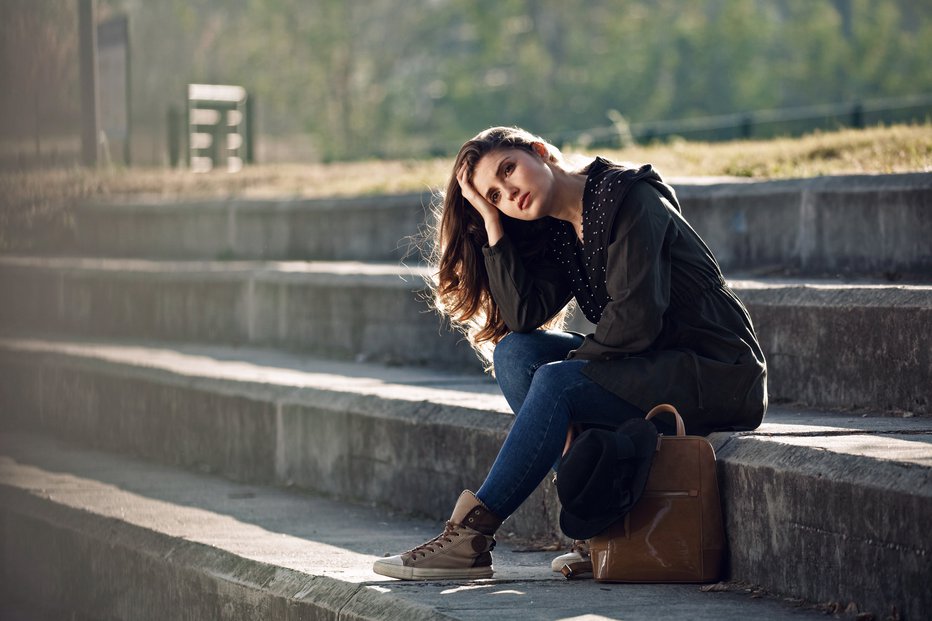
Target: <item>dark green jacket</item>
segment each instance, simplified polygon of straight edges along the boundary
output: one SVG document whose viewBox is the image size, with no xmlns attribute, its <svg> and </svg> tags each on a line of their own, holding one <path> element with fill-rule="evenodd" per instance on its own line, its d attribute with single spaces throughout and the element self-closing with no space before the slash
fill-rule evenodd
<svg viewBox="0 0 932 621">
<path fill-rule="evenodd" d="M 683 416 L 689 433 L 704 434 L 717 430 L 748 430 L 759 426 L 767 406 L 766 365 L 747 311 L 725 282 L 712 253 L 681 214 L 675 193 L 649 166 L 628 170 L 598 157 L 589 167 L 583 202 L 584 244 L 579 243 L 570 223 L 548 218 L 537 226 L 537 235 L 547 235 L 547 245 L 531 256 L 518 250 L 517 241 L 507 235 L 494 246 L 483 248 L 493 296 L 509 329 L 521 332 L 537 329 L 573 299 L 596 328 L 568 358 L 590 360 L 584 372 L 599 384 L 645 411 L 659 403 L 673 403 Z"/>
</svg>

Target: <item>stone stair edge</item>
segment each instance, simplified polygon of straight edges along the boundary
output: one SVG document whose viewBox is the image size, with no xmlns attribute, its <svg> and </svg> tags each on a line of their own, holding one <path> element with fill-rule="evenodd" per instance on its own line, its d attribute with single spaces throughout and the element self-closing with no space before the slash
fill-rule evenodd
<svg viewBox="0 0 932 621">
<path fill-rule="evenodd" d="M 188 281 L 202 279 L 217 281 L 259 280 L 265 282 L 302 282 L 310 284 L 374 285 L 384 287 L 418 290 L 425 289 L 424 279 L 432 272 L 428 267 L 377 262 L 337 261 L 243 260 L 225 261 L 129 258 L 95 257 L 60 257 L 17 255 L 0 256 L 0 270 L 43 270 L 71 276 L 104 275 L 117 281 L 150 278 L 165 281 Z"/>
<path fill-rule="evenodd" d="M 403 386 L 428 394 L 433 390 L 448 391 L 452 394 L 473 396 L 481 400 L 493 395 L 500 402 L 493 410 L 510 415 L 510 411 L 489 374 L 445 368 L 432 369 L 419 365 L 401 365 L 376 361 L 352 361 L 311 353 L 286 352 L 276 348 L 251 345 L 220 345 L 212 343 L 168 342 L 121 338 L 86 338 L 60 333 L 16 333 L 0 331 L 0 354 L 37 356 L 51 360 L 58 358 L 61 364 L 88 366 L 111 372 L 173 378 L 181 383 L 202 382 L 206 385 L 247 387 L 244 396 L 255 391 L 280 397 L 299 394 L 304 389 L 319 389 L 337 392 L 354 388 L 353 378 L 366 394 L 377 394 L 379 388 Z M 878 411 L 810 407 L 810 410 L 848 416 L 878 416 L 884 418 L 897 418 Z M 488 404 L 484 402 L 482 407 L 455 406 L 459 412 L 488 412 Z M 332 382 L 334 377 L 347 378 L 351 381 L 335 386 Z M 807 407 L 802 404 L 776 403 L 777 407 Z M 277 380 L 271 377 L 276 371 L 285 374 Z M 219 366 L 212 369 L 207 366 L 212 362 Z M 424 400 L 402 398 L 408 402 Z"/>
<path fill-rule="evenodd" d="M 848 482 L 856 481 L 858 487 L 878 491 L 889 491 L 924 498 L 932 508 L 932 429 L 932 419 L 921 418 L 904 428 L 895 433 L 867 432 L 854 428 L 813 432 L 807 436 L 791 431 L 775 434 L 769 433 L 769 426 L 783 427 L 782 423 L 768 423 L 766 416 L 764 424 L 754 432 L 718 432 L 709 436 L 717 457 L 723 464 L 790 471 L 799 476 L 814 479 L 840 479 Z M 877 449 L 862 452 L 844 451 L 845 445 L 866 439 L 877 441 Z M 904 449 L 908 443 L 915 443 L 916 454 L 893 457 L 899 449 Z"/>
<path fill-rule="evenodd" d="M 707 184 L 673 183 L 679 198 L 714 196 L 732 194 L 764 194 L 797 193 L 806 191 L 816 193 L 880 193 L 892 191 L 925 191 L 932 190 L 932 173 L 924 172 L 910 172 L 908 173 L 891 173 L 836 175 L 826 175 L 805 178 L 752 180 L 746 183 L 721 183 Z M 680 187 L 684 188 L 684 192 L 679 191 Z"/>
<path fill-rule="evenodd" d="M 411 291 L 421 295 L 428 295 L 427 280 L 433 271 L 429 266 L 396 264 L 384 262 L 332 261 L 228 261 L 46 257 L 16 256 L 0 256 L 0 275 L 4 271 L 42 272 L 77 278 L 104 276 L 116 282 L 137 282 L 140 278 L 161 282 L 224 282 L 287 283 L 311 286 L 370 287 Z M 738 274 L 735 278 L 726 277 L 726 281 L 745 303 L 800 307 L 892 307 L 900 310 L 932 308 L 932 283 L 914 282 L 892 282 L 875 279 L 844 280 L 828 278 L 749 277 Z"/>
<path fill-rule="evenodd" d="M 366 210 L 374 208 L 405 208 L 419 205 L 428 210 L 433 200 L 434 192 L 412 192 L 342 196 L 309 197 L 281 196 L 259 197 L 236 196 L 220 197 L 170 197 L 135 195 L 115 196 L 98 199 L 86 199 L 76 203 L 79 211 L 137 211 L 141 213 L 161 213 L 191 210 L 244 212 L 295 211 Z"/>
<path fill-rule="evenodd" d="M 142 344 L 133 342 L 52 340 L 45 337 L 23 338 L 0 335 L 0 358 L 6 353 L 12 363 L 28 363 L 33 356 L 44 370 L 53 365 L 195 389 L 288 406 L 333 406 L 378 419 L 395 419 L 405 423 L 480 429 L 499 434 L 507 431 L 513 416 L 491 379 L 477 381 L 475 376 L 445 371 L 430 371 L 429 379 L 422 379 L 424 371 L 416 367 L 391 367 L 370 363 L 334 362 L 326 358 L 279 354 L 273 350 L 205 346 L 206 357 L 190 346 L 177 350 L 170 344 Z M 763 426 L 755 431 L 715 432 L 708 437 L 716 451 L 730 451 L 729 446 L 751 439 L 788 443 L 786 438 L 869 434 L 864 424 L 882 422 L 878 434 L 932 434 L 932 417 L 910 416 L 905 418 L 871 410 L 834 410 L 789 403 L 771 405 L 771 415 L 795 414 L 800 417 L 795 423 L 765 418 Z M 274 353 L 279 360 L 299 365 L 309 360 L 316 370 L 289 369 L 253 359 Z M 334 385 L 330 377 L 355 367 L 360 381 Z M 158 352 L 179 352 L 178 358 L 157 357 Z M 287 372 L 278 382 L 271 375 L 275 370 Z M 213 358 L 217 368 L 205 368 L 206 358 Z M 337 367 L 333 374 L 320 371 L 332 364 Z M 242 364 L 251 367 L 243 377 Z M 384 373 L 390 374 L 386 380 L 379 377 Z"/>
<path fill-rule="evenodd" d="M 43 602 L 57 595 L 67 596 L 56 604 L 74 607 L 89 606 L 82 611 L 107 617 L 119 612 L 140 613 L 133 605 L 143 590 L 147 604 L 162 599 L 148 618 L 156 619 L 170 611 L 199 611 L 209 615 L 224 611 L 226 616 L 236 610 L 239 619 L 274 618 L 289 621 L 321 616 L 356 621 L 383 621 L 400 615 L 413 621 L 439 621 L 452 619 L 432 608 L 357 584 L 322 575 L 308 574 L 237 555 L 221 548 L 179 537 L 63 504 L 52 497 L 38 498 L 28 491 L 0 482 L 0 497 L 6 500 L 0 514 L 8 513 L 7 532 L 24 527 L 20 539 L 32 542 L 19 562 L 25 565 L 46 563 L 56 566 L 56 572 L 67 572 L 88 563 L 99 571 L 117 557 L 122 568 L 132 573 L 121 578 L 110 577 L 113 582 L 129 579 L 124 588 L 131 598 L 113 594 L 108 598 L 96 598 L 87 593 L 49 594 L 49 584 L 39 585 L 11 578 L 7 582 L 38 590 L 26 595 Z M 66 549 L 82 551 L 73 567 L 61 562 L 61 549 L 28 537 L 40 529 L 51 542 L 71 544 Z M 87 576 L 66 576 L 64 582 L 81 583 Z M 15 547 L 12 536 L 5 544 L 4 553 Z M 96 555 L 96 562 L 86 557 Z"/>
<path fill-rule="evenodd" d="M 347 196 L 309 197 L 249 197 L 239 196 L 217 197 L 167 197 L 147 195 L 127 195 L 80 201 L 77 206 L 82 210 L 106 210 L 113 209 L 151 211 L 196 209 L 245 211 L 282 210 L 306 210 L 361 209 L 421 206 L 428 209 L 437 195 L 436 191 L 381 193 Z M 768 179 L 681 177 L 672 177 L 668 180 L 673 184 L 681 198 L 736 193 L 791 193 L 803 191 L 851 193 L 866 192 L 883 192 L 898 190 L 932 189 L 932 173 L 922 172 L 900 173 L 852 174 L 783 179 Z"/>
<path fill-rule="evenodd" d="M 162 276 L 170 278 L 207 277 L 223 278 L 260 277 L 276 280 L 285 279 L 329 282 L 333 281 L 409 285 L 424 287 L 422 282 L 434 272 L 433 268 L 427 265 L 377 261 L 314 260 L 310 261 L 288 260 L 233 260 L 177 259 L 62 256 L 4 255 L 0 257 L 0 269 L 50 270 L 73 274 L 101 273 L 117 277 Z M 876 292 L 892 292 L 922 296 L 932 292 L 932 283 L 920 282 L 895 282 L 874 278 L 836 278 L 820 276 L 753 276 L 737 273 L 733 277 L 726 274 L 726 282 L 733 288 L 752 295 L 761 295 L 766 292 L 785 291 L 826 296 L 853 293 L 857 295 Z"/>
<path fill-rule="evenodd" d="M 141 344 L 122 341 L 72 341 L 39 337 L 25 338 L 0 335 L 0 355 L 12 356 L 16 362 L 25 362 L 29 356 L 41 361 L 42 369 L 52 365 L 100 372 L 116 377 L 128 377 L 172 384 L 180 387 L 222 392 L 227 395 L 284 405 L 334 405 L 376 418 L 393 418 L 413 424 L 428 421 L 437 425 L 451 424 L 462 428 L 480 428 L 501 433 L 507 429 L 513 416 L 491 379 L 483 375 L 431 370 L 428 379 L 422 379 L 425 370 L 417 367 L 400 367 L 332 360 L 315 356 L 280 355 L 273 350 L 208 346 L 206 356 L 188 350 L 179 356 L 158 357 L 152 352 L 176 352 L 171 344 Z M 298 365 L 305 360 L 318 367 L 313 370 L 292 369 L 252 363 L 253 357 L 273 353 Z M 333 378 L 349 369 L 357 373 L 358 382 L 349 381 L 335 385 Z M 222 351 L 226 357 L 212 359 L 217 365 L 211 370 L 206 359 Z M 242 363 L 252 367 L 243 373 L 238 368 Z M 277 380 L 271 376 L 277 371 L 284 371 Z M 388 380 L 380 378 L 383 373 L 388 373 Z"/>
</svg>

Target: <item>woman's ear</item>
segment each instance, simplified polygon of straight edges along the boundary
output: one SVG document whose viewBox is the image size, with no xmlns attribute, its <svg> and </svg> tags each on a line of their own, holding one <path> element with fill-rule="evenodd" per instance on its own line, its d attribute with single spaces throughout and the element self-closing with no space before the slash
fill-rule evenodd
<svg viewBox="0 0 932 621">
<path fill-rule="evenodd" d="M 542 142 L 533 142 L 532 147 L 534 151 L 544 162 L 555 163 L 557 162 L 557 158 L 550 152 L 546 145 Z"/>
</svg>

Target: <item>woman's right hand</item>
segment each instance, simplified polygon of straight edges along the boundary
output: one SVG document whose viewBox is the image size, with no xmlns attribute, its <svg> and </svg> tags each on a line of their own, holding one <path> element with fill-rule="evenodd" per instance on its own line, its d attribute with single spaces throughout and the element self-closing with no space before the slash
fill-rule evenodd
<svg viewBox="0 0 932 621">
<path fill-rule="evenodd" d="M 493 246 L 500 240 L 504 233 L 501 223 L 500 213 L 496 206 L 483 197 L 468 178 L 468 165 L 464 162 L 458 171 L 456 177 L 463 197 L 480 215 L 484 222 L 488 238 L 488 246 Z"/>
<path fill-rule="evenodd" d="M 480 194 L 473 184 L 468 178 L 468 165 L 464 162 L 457 173 L 456 177 L 460 188 L 461 193 L 466 201 L 474 208 L 478 211 L 480 215 L 487 224 L 490 219 L 499 220 L 499 212 L 497 208 Z"/>
</svg>

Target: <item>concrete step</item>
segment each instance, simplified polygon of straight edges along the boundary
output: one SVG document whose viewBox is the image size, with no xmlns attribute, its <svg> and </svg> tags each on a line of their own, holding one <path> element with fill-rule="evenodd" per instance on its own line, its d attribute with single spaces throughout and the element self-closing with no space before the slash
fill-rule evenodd
<svg viewBox="0 0 932 621">
<path fill-rule="evenodd" d="M 369 264 L 347 262 L 196 262 L 74 258 L 1 257 L 0 262 L 0 289 L 9 302 L 0 307 L 0 324 L 12 329 L 64 330 L 83 335 L 121 336 L 230 344 L 260 344 L 313 352 L 344 359 L 373 359 L 381 362 L 479 368 L 470 348 L 444 329 L 423 300 L 425 268 L 404 268 L 396 264 Z"/>
<path fill-rule="evenodd" d="M 428 268 L 352 262 L 194 262 L 80 258 L 4 257 L 0 259 L 0 289 L 7 299 L 0 309 L 0 322 L 7 330 L 64 332 L 84 336 L 123 337 L 240 345 L 275 346 L 338 358 L 478 370 L 479 364 L 466 343 L 443 327 L 425 301 L 424 280 Z M 772 399 L 839 408 L 861 408 L 932 413 L 928 384 L 932 369 L 932 285 L 903 285 L 817 280 L 741 279 L 730 282 L 749 308 L 770 366 L 769 386 Z M 575 328 L 587 333 L 592 327 L 577 321 Z"/>
<path fill-rule="evenodd" d="M 677 187 L 685 216 L 708 244 L 725 271 L 752 270 L 824 275 L 868 275 L 893 279 L 906 278 L 932 280 L 932 248 L 927 240 L 932 233 L 932 172 L 886 175 L 854 175 L 730 184 L 715 184 Z"/>
<path fill-rule="evenodd" d="M 809 280 L 774 278 L 757 279 L 729 279 L 730 285 L 748 308 L 768 363 L 768 389 L 772 402 L 794 402 L 841 409 L 874 409 L 932 415 L 932 394 L 929 390 L 929 380 L 932 376 L 932 285 L 898 285 L 830 280 Z M 594 327 L 578 312 L 568 327 L 583 333 L 593 332 Z"/>
<path fill-rule="evenodd" d="M 60 613 L 46 618 L 137 620 L 190 619 L 225 619 L 231 621 L 321 619 L 394 621 L 507 619 L 514 620 L 597 619 L 734 621 L 755 618 L 789 621 L 824 618 L 822 611 L 731 584 L 703 592 L 697 585 L 601 585 L 589 580 L 568 582 L 549 571 L 550 552 L 520 548 L 502 541 L 495 551 L 496 578 L 473 582 L 397 582 L 371 573 L 371 563 L 379 556 L 409 548 L 439 533 L 441 522 L 407 518 L 379 509 L 261 486 L 237 484 L 212 477 L 81 449 L 63 442 L 28 434 L 1 434 L 0 439 L 0 520 L 2 524 L 3 590 Z"/>
<path fill-rule="evenodd" d="M 932 235 L 932 173 L 840 176 L 774 181 L 713 182 L 697 179 L 674 180 L 686 217 L 710 245 L 726 271 L 734 270 L 808 274 L 867 274 L 878 277 L 932 280 L 932 251 L 927 241 Z M 86 204 L 77 209 L 75 240 L 63 244 L 59 239 L 45 251 L 100 256 L 215 259 L 219 258 L 394 261 L 407 256 L 414 262 L 418 258 L 411 242 L 425 222 L 431 200 L 430 193 L 338 199 L 231 200 L 166 203 L 158 200 Z"/>
<path fill-rule="evenodd" d="M 125 452 L 160 462 L 219 474 L 248 483 L 288 485 L 443 520 L 460 489 L 478 487 L 510 425 L 507 406 L 493 384 L 480 376 L 452 374 L 431 370 L 344 363 L 253 349 L 15 339 L 0 342 L 0 422 L 5 430 L 39 432 L 106 451 Z M 863 417 L 775 406 L 759 431 L 735 434 L 715 434 L 710 438 L 718 453 L 732 578 L 759 584 L 775 592 L 816 601 L 854 601 L 863 609 L 887 614 L 894 605 L 905 618 L 921 618 L 932 603 L 929 581 L 932 538 L 926 525 L 932 512 L 932 423 L 926 418 Z M 556 492 L 548 480 L 503 527 L 504 533 L 531 540 L 558 540 Z"/>
<path fill-rule="evenodd" d="M 238 199 L 166 202 L 158 199 L 83 204 L 77 208 L 74 238 L 60 247 L 63 251 L 93 256 L 138 257 L 178 259 L 230 259 L 395 261 L 416 255 L 414 238 L 427 217 L 431 200 L 431 193 L 321 199 Z"/>
</svg>

